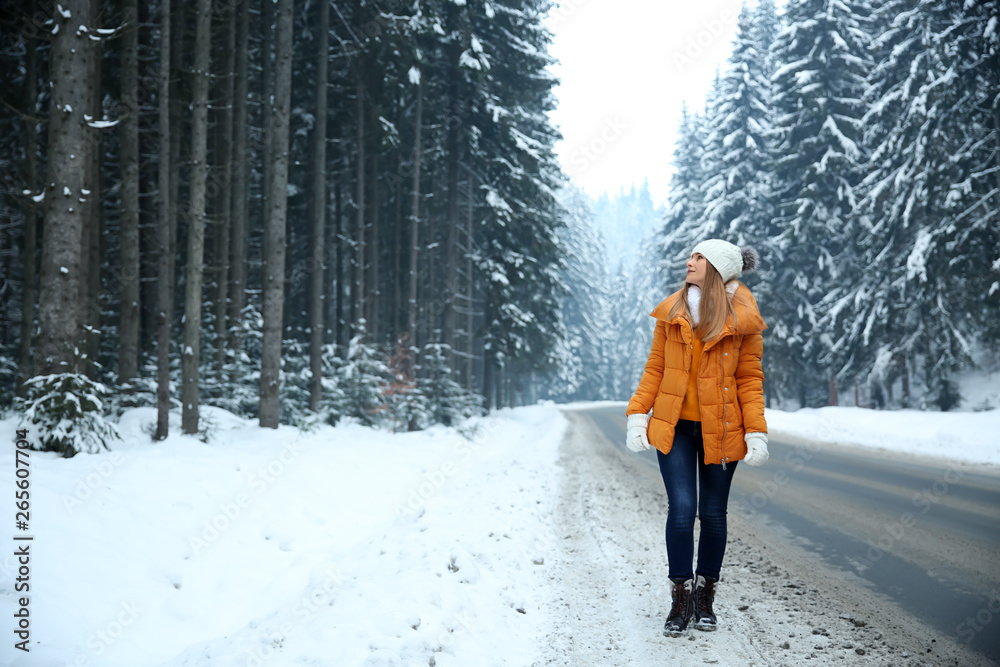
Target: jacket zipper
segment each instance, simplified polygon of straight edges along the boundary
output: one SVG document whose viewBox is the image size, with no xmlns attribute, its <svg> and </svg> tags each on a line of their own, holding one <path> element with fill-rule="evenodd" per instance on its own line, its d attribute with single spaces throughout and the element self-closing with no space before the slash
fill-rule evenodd
<svg viewBox="0 0 1000 667">
<path fill-rule="evenodd" d="M 727 431 L 725 418 L 726 412 L 725 393 L 723 393 L 723 403 L 722 401 L 723 409 L 723 434 L 721 446 L 722 448 L 722 469 L 726 470 L 725 441 Z M 723 346 L 720 340 L 719 351 L 720 378 L 725 388 L 725 380 L 721 349 Z"/>
</svg>

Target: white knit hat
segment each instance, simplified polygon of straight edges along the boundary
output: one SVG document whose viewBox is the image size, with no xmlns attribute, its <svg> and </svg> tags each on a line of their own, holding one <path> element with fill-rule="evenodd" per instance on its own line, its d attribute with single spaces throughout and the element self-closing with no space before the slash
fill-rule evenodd
<svg viewBox="0 0 1000 667">
<path fill-rule="evenodd" d="M 750 272 L 756 269 L 759 262 L 759 257 L 756 251 L 749 247 L 742 248 L 721 239 L 710 239 L 698 243 L 691 253 L 701 253 L 719 273 L 725 283 L 739 276 L 743 271 Z"/>
</svg>

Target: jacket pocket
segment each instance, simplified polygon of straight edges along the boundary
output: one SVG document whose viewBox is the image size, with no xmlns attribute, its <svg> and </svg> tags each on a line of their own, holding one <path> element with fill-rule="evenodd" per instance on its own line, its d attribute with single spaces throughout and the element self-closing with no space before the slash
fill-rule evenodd
<svg viewBox="0 0 1000 667">
<path fill-rule="evenodd" d="M 735 379 L 731 379 L 730 381 L 733 388 L 734 394 L 732 402 L 734 420 L 731 420 L 730 428 L 735 427 L 743 427 L 743 419 L 741 406 L 738 397 L 735 393 L 735 388 L 736 384 Z"/>
</svg>

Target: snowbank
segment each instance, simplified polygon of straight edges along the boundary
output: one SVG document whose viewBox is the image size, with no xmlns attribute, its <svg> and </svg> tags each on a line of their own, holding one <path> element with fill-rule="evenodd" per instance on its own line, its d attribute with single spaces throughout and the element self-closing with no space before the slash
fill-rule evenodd
<svg viewBox="0 0 1000 667">
<path fill-rule="evenodd" d="M 1000 464 L 1000 410 L 977 412 L 926 412 L 913 410 L 879 411 L 853 407 L 826 407 L 815 409 L 803 409 L 792 412 L 766 410 L 765 415 L 770 435 L 775 438 L 795 439 L 864 447 L 938 457 L 972 463 Z"/>
<path fill-rule="evenodd" d="M 15 650 L 9 637 L 0 650 L 0 664 L 124 666 L 163 665 L 245 666 L 308 664 L 355 665 L 423 664 L 450 665 L 492 664 L 500 654 L 511 664 L 528 664 L 539 654 L 540 584 L 558 475 L 555 463 L 566 421 L 553 406 L 505 410 L 454 429 L 438 427 L 419 433 L 393 434 L 355 426 L 323 427 L 310 434 L 286 427 L 270 431 L 221 411 L 210 410 L 215 432 L 209 444 L 180 434 L 154 445 L 145 430 L 155 419 L 154 409 L 131 409 L 120 421 L 124 441 L 111 452 L 64 459 L 45 453 L 31 453 L 31 653 Z M 9 533 L 0 563 L 0 614 L 12 629 L 17 570 Z M 9 490 L 14 476 L 13 444 L 0 454 L 0 476 Z M 0 439 L 13 443 L 16 419 L 0 421 Z M 172 434 L 179 432 L 179 418 L 173 415 Z"/>
</svg>

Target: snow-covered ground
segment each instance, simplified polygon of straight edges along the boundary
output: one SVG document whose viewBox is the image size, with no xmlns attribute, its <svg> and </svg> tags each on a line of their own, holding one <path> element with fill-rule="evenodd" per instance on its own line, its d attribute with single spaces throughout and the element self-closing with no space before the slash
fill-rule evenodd
<svg viewBox="0 0 1000 667">
<path fill-rule="evenodd" d="M 308 434 L 286 427 L 268 431 L 217 410 L 209 410 L 218 427 L 210 444 L 178 434 L 156 445 L 142 429 L 156 419 L 153 409 L 131 409 L 120 422 L 124 440 L 113 452 L 63 459 L 37 452 L 31 456 L 30 655 L 11 647 L 17 568 L 9 536 L 0 558 L 0 616 L 6 621 L 0 664 L 16 666 L 91 665 L 133 667 L 148 665 L 488 665 L 501 656 L 511 664 L 529 664 L 539 651 L 539 571 L 551 538 L 544 528 L 555 493 L 555 458 L 566 422 L 557 409 L 536 407 L 496 413 L 463 426 L 463 432 L 438 427 L 419 433 L 392 434 L 355 426 L 325 427 Z M 0 437 L 9 444 L 0 458 L 0 478 L 12 499 L 14 419 L 0 422 Z"/>
<path fill-rule="evenodd" d="M 286 427 L 271 431 L 218 410 L 206 409 L 216 428 L 208 443 L 180 434 L 153 445 L 147 431 L 156 418 L 153 409 L 129 410 L 118 425 L 124 439 L 110 452 L 64 459 L 45 453 L 31 452 L 30 653 L 14 650 L 12 636 L 18 566 L 10 530 L 0 556 L 0 618 L 6 618 L 0 664 L 18 666 L 94 665 L 107 666 L 185 665 L 210 667 L 281 665 L 531 665 L 550 654 L 566 592 L 559 581 L 573 562 L 556 556 L 570 537 L 556 510 L 564 481 L 559 448 L 569 422 L 561 411 L 595 404 L 544 405 L 495 412 L 456 428 L 437 427 L 418 433 L 395 434 L 349 425 L 304 432 Z M 771 435 L 885 448 L 994 464 L 1000 463 L 1000 411 L 949 414 L 828 408 L 790 413 L 768 412 Z M 13 499 L 15 418 L 1 421 L 0 484 Z M 624 540 L 609 521 L 607 544 Z"/>
<path fill-rule="evenodd" d="M 1000 465 L 1000 410 L 977 412 L 925 412 L 913 410 L 883 411 L 844 407 L 826 407 L 789 412 L 766 410 L 766 417 L 770 437 L 863 447 L 903 453 L 937 457 L 969 463 L 981 463 Z"/>
</svg>

